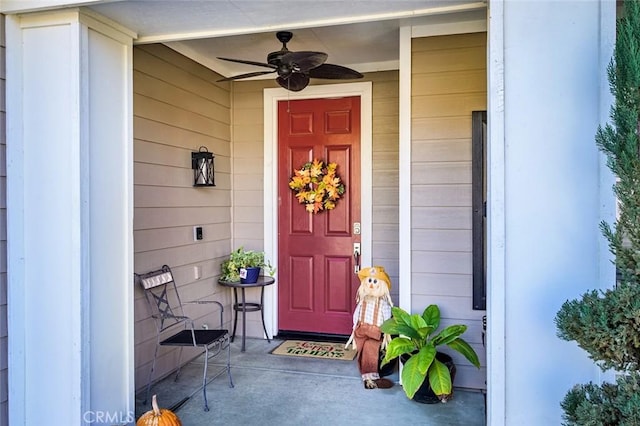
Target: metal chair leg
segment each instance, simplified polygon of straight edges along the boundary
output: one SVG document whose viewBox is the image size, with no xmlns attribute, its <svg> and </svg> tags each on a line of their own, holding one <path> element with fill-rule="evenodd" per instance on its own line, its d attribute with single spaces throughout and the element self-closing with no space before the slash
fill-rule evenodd
<svg viewBox="0 0 640 426">
<path fill-rule="evenodd" d="M 208 346 L 205 346 L 204 370 L 203 373 L 203 389 L 204 407 L 204 411 L 209 411 L 209 410 L 206 391 L 207 383 L 207 373 L 208 361 L 209 357 Z"/>
<path fill-rule="evenodd" d="M 270 344 L 270 340 L 269 335 L 266 328 L 264 316 L 264 286 L 263 288 L 262 286 L 261 291 L 260 310 L 263 328 L 266 338 Z"/>
<path fill-rule="evenodd" d="M 227 341 L 227 348 L 228 352 L 227 359 L 227 372 L 229 380 L 229 387 L 233 388 L 234 386 L 230 370 L 231 347 L 229 341 Z"/>
<path fill-rule="evenodd" d="M 158 350 L 158 344 L 156 344 L 154 355 L 151 368 L 149 373 L 147 386 L 145 399 L 142 405 L 146 405 L 149 400 L 150 391 L 152 375 L 155 368 L 155 366 Z"/>
<path fill-rule="evenodd" d="M 235 338 L 237 325 L 238 315 L 238 306 L 237 292 L 235 288 L 234 289 L 234 303 L 233 308 L 235 313 L 234 318 L 234 322 L 232 334 L 231 338 L 231 342 L 233 342 Z"/>
<path fill-rule="evenodd" d="M 177 365 L 178 365 L 175 378 L 174 377 L 174 381 L 178 381 L 181 371 L 182 364 L 181 363 L 182 355 L 183 351 L 183 347 L 181 346 L 179 349 L 178 361 Z"/>
</svg>

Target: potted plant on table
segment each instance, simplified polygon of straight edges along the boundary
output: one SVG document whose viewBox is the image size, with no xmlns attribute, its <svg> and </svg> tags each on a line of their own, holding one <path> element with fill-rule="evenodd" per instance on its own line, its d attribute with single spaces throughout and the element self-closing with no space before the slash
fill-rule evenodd
<svg viewBox="0 0 640 426">
<path fill-rule="evenodd" d="M 403 362 L 403 368 L 401 376 L 403 389 L 408 397 L 419 402 L 429 402 L 428 397 L 416 398 L 416 393 L 420 390 L 429 393 L 429 388 L 437 398 L 434 402 L 441 401 L 445 403 L 452 393 L 452 377 L 455 373 L 455 367 L 449 356 L 436 350 L 438 346 L 445 345 L 463 355 L 476 367 L 480 367 L 479 359 L 475 351 L 465 340 L 460 337 L 467 329 L 467 325 L 450 325 L 435 334 L 440 325 L 440 311 L 437 305 L 429 305 L 421 315 L 416 314 L 412 315 L 397 307 L 392 307 L 392 317 L 384 322 L 381 327 L 382 332 L 391 335 L 397 335 L 390 342 L 386 349 L 386 354 L 382 366 L 399 356 Z M 429 380 L 425 383 L 427 376 Z"/>
<path fill-rule="evenodd" d="M 245 250 L 241 247 L 231 252 L 229 258 L 222 263 L 221 270 L 221 280 L 230 282 L 255 283 L 259 277 L 261 268 L 267 268 L 267 272 L 273 276 L 273 269 L 269 262 L 265 262 L 265 255 L 264 251 Z"/>
</svg>

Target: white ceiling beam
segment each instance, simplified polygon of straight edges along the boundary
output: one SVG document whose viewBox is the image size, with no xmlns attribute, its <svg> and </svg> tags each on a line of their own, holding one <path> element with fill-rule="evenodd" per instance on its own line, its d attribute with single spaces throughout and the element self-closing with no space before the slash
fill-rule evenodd
<svg viewBox="0 0 640 426">
<path fill-rule="evenodd" d="M 260 33 L 305 28 L 311 28 L 388 20 L 408 20 L 428 16 L 443 14 L 465 12 L 483 9 L 487 7 L 486 1 L 478 1 L 469 3 L 420 9 L 373 14 L 368 14 L 357 16 L 324 18 L 315 20 L 296 21 L 274 25 L 250 26 L 233 28 L 211 29 L 196 31 L 179 32 L 151 35 L 141 35 L 134 43 L 142 44 L 188 40 Z"/>
</svg>

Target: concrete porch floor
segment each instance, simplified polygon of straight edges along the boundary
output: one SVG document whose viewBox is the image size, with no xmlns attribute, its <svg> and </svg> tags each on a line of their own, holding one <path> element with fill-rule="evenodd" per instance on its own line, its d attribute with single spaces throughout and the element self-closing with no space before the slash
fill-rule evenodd
<svg viewBox="0 0 640 426">
<path fill-rule="evenodd" d="M 176 411 L 184 426 L 200 426 L 218 424 L 243 425 L 333 425 L 414 424 L 440 426 L 463 426 L 485 425 L 485 407 L 483 394 L 478 391 L 455 389 L 454 396 L 447 404 L 420 404 L 408 399 L 399 384 L 397 371 L 388 378 L 397 383 L 392 389 L 365 390 L 362 384 L 356 362 L 279 356 L 268 353 L 282 341 L 273 339 L 270 344 L 265 340 L 247 338 L 245 353 L 240 351 L 241 339 L 236 339 L 231 348 L 231 372 L 235 388 L 230 388 L 226 372 L 206 386 L 210 412 L 204 412 L 202 390 L 198 391 Z M 196 361 L 184 368 L 179 380 L 175 383 L 173 374 L 151 387 L 151 395 L 156 394 L 160 407 L 169 408 L 193 392 L 202 381 L 202 364 Z M 211 360 L 208 371 L 210 377 L 218 372 L 226 355 L 221 354 Z M 136 419 L 150 408 L 150 403 L 143 406 L 144 393 L 140 392 L 136 399 Z"/>
</svg>

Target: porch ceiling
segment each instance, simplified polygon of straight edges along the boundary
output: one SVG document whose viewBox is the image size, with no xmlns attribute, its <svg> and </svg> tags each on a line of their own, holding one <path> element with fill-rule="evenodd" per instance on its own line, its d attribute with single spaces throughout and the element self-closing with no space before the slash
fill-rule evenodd
<svg viewBox="0 0 640 426">
<path fill-rule="evenodd" d="M 438 25 L 482 19 L 486 16 L 486 1 L 462 0 L 400 0 L 394 1 L 372 0 L 347 1 L 341 0 L 257 0 L 161 1 L 125 0 L 101 2 L 89 5 L 90 9 L 120 23 L 138 34 L 137 43 L 163 42 L 174 49 L 225 76 L 255 71 L 257 67 L 231 63 L 214 59 L 219 56 L 265 62 L 267 54 L 281 47 L 274 33 L 279 30 L 290 30 L 295 34 L 288 46 L 293 51 L 306 50 L 323 51 L 329 54 L 328 62 L 347 66 L 363 72 L 397 69 L 399 58 L 399 27 L 406 25 Z"/>
</svg>

